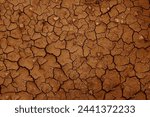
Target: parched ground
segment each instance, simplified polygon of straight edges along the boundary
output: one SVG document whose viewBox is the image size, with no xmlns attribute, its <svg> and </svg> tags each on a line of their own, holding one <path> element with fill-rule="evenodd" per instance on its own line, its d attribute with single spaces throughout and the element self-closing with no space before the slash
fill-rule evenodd
<svg viewBox="0 0 150 117">
<path fill-rule="evenodd" d="M 150 5 L 149 0 L 0 0 L 0 99 L 70 99 L 122 99 L 150 99 Z"/>
</svg>

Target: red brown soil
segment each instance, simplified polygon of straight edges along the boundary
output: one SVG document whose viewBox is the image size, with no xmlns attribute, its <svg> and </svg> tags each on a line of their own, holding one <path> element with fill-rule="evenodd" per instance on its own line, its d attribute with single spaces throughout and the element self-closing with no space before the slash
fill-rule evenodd
<svg viewBox="0 0 150 117">
<path fill-rule="evenodd" d="M 130 99 L 143 99 L 141 100 L 150 99 L 150 5 L 149 0 L 78 0 L 0 0 L 0 99 L 70 99 L 115 99 L 119 100 Z"/>
</svg>

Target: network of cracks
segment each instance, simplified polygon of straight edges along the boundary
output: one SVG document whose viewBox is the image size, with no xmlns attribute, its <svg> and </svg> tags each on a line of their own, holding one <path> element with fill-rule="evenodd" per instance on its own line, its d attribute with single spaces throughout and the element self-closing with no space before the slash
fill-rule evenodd
<svg viewBox="0 0 150 117">
<path fill-rule="evenodd" d="M 149 0 L 69 0 L 0 0 L 0 99 L 46 99 L 99 99 L 103 100 L 114 99 L 118 100 L 131 99 L 150 99 L 150 5 Z"/>
</svg>

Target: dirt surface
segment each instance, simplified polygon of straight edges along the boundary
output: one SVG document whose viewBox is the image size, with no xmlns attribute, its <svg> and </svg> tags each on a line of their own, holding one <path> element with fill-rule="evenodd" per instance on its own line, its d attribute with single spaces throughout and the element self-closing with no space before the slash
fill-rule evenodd
<svg viewBox="0 0 150 117">
<path fill-rule="evenodd" d="M 149 0 L 69 0 L 0 0 L 0 99 L 70 99 L 115 99 L 119 100 L 130 99 L 150 99 L 150 7 Z"/>
</svg>

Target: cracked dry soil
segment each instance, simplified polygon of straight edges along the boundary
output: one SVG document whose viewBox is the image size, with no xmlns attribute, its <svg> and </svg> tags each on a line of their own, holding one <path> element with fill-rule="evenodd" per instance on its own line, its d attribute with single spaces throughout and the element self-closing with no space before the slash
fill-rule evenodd
<svg viewBox="0 0 150 117">
<path fill-rule="evenodd" d="M 0 99 L 18 99 L 22 100 L 27 99 L 107 99 L 115 99 L 119 100 L 130 99 L 150 99 L 150 7 L 149 0 L 70 0 L 0 0 Z"/>
</svg>

